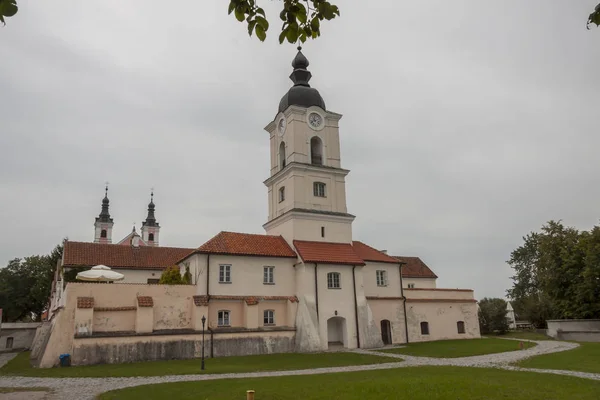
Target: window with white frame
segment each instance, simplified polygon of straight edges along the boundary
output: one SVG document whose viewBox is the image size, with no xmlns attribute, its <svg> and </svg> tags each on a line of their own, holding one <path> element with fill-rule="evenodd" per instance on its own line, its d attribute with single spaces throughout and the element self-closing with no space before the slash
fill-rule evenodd
<svg viewBox="0 0 600 400">
<path fill-rule="evenodd" d="M 231 265 L 225 264 L 223 264 L 219 266 L 219 283 L 231 283 Z"/>
<path fill-rule="evenodd" d="M 285 187 L 281 187 L 279 190 L 279 202 L 283 202 L 285 199 Z"/>
<path fill-rule="evenodd" d="M 415 288 L 415 284 L 413 283 L 408 283 L 408 288 L 411 289 Z"/>
<path fill-rule="evenodd" d="M 275 325 L 274 314 L 274 310 L 265 310 L 264 313 L 264 325 Z"/>
<path fill-rule="evenodd" d="M 326 190 L 326 184 L 321 182 L 314 182 L 313 185 L 313 190 L 314 196 L 319 197 L 326 197 L 326 193 L 325 188 Z"/>
<path fill-rule="evenodd" d="M 266 266 L 264 267 L 263 282 L 265 284 L 274 284 L 274 266 Z"/>
<path fill-rule="evenodd" d="M 331 289 L 339 289 L 341 288 L 340 279 L 340 273 L 336 272 L 331 272 L 327 274 L 327 278 L 328 288 Z"/>
<path fill-rule="evenodd" d="M 230 311 L 226 310 L 222 310 L 218 311 L 218 326 L 230 326 Z"/>
<path fill-rule="evenodd" d="M 377 270 L 376 273 L 377 286 L 387 286 L 387 271 L 383 270 Z"/>
</svg>

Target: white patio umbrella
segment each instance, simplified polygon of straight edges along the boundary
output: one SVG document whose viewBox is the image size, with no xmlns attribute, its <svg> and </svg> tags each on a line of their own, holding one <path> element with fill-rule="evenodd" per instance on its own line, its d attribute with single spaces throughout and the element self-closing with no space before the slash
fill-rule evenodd
<svg viewBox="0 0 600 400">
<path fill-rule="evenodd" d="M 81 272 L 77 274 L 76 279 L 86 281 L 118 281 L 124 279 L 124 275 L 120 273 L 113 271 L 108 267 L 104 265 L 98 265 L 93 267 L 89 270 Z"/>
</svg>

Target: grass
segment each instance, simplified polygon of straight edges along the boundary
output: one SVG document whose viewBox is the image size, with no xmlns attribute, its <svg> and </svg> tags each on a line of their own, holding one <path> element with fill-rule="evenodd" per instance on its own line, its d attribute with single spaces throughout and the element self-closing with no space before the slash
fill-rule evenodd
<svg viewBox="0 0 600 400">
<path fill-rule="evenodd" d="M 30 366 L 29 353 L 24 352 L 19 354 L 0 369 L 0 375 L 47 377 L 118 377 L 205 374 L 233 373 L 284 370 L 295 370 L 315 368 L 373 364 L 400 361 L 400 360 L 384 356 L 376 356 L 345 352 L 331 353 L 297 354 L 293 353 L 236 357 L 223 357 L 205 360 L 206 369 L 202 372 L 199 359 L 159 361 L 122 364 L 107 364 L 88 366 L 53 368 L 34 368 Z"/>
<path fill-rule="evenodd" d="M 538 333 L 534 331 L 512 331 L 503 335 L 495 336 L 501 338 L 512 338 L 528 340 L 552 340 L 554 339 L 543 334 Z"/>
<path fill-rule="evenodd" d="M 380 350 L 385 353 L 393 353 L 416 356 L 443 358 L 453 358 L 489 354 L 519 350 L 519 342 L 515 341 L 493 338 L 486 338 L 484 339 L 452 340 L 412 343 L 400 348 Z M 524 342 L 525 349 L 536 345 L 530 342 Z"/>
<path fill-rule="evenodd" d="M 244 399 L 246 390 L 256 390 L 256 399 L 265 400 L 329 400 L 333 399 L 356 400 L 390 400 L 395 399 L 428 400 L 497 400 L 516 399 L 539 400 L 562 399 L 597 400 L 600 392 L 600 382 L 570 377 L 490 369 L 455 367 L 414 367 L 387 370 L 289 377 L 274 377 L 270 378 L 221 380 L 198 382 L 187 382 L 140 386 L 108 392 L 99 396 L 99 400 L 124 400 L 133 399 L 156 400 L 160 399 L 197 400 L 221 400 Z"/>
<path fill-rule="evenodd" d="M 552 369 L 568 370 L 595 373 L 600 373 L 600 343 L 586 343 L 579 343 L 581 347 L 571 350 L 538 356 L 526 359 L 518 363 L 518 366 L 529 368 Z"/>
</svg>

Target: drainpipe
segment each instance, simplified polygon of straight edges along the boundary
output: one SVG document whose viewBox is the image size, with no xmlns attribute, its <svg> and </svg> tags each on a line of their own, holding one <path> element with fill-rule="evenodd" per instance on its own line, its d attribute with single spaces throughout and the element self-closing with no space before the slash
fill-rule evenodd
<svg viewBox="0 0 600 400">
<path fill-rule="evenodd" d="M 353 282 L 354 298 L 355 318 L 356 325 L 357 343 L 357 348 L 361 348 L 360 343 L 359 325 L 358 312 L 357 299 L 356 286 L 355 271 L 356 265 L 354 265 L 352 270 L 353 274 Z"/>
<path fill-rule="evenodd" d="M 206 290 L 207 302 L 209 299 L 209 288 L 210 270 L 210 254 L 207 254 L 207 267 Z"/>
<path fill-rule="evenodd" d="M 213 335 L 214 333 L 211 327 L 208 327 L 208 329 L 210 332 L 210 339 L 211 343 L 210 350 L 210 358 L 214 358 L 214 344 Z"/>
<path fill-rule="evenodd" d="M 318 303 L 318 290 L 317 269 L 318 265 L 319 264 L 315 263 L 315 295 L 316 305 L 317 321 L 319 316 Z"/>
<path fill-rule="evenodd" d="M 399 264 L 400 284 L 401 292 L 401 296 L 403 299 L 404 320 L 405 326 L 406 341 L 407 345 L 409 343 L 408 328 L 407 318 L 406 305 L 406 298 L 404 297 L 403 288 L 402 267 L 402 266 L 407 264 L 402 262 Z"/>
</svg>

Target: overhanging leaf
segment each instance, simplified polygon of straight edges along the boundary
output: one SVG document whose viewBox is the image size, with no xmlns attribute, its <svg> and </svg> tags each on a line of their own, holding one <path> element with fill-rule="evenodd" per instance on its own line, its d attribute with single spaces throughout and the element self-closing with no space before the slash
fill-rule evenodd
<svg viewBox="0 0 600 400">
<path fill-rule="evenodd" d="M 17 12 L 18 11 L 18 7 L 16 3 L 16 0 L 0 0 L 0 22 L 4 23 L 5 25 L 5 17 L 10 17 L 14 16 Z"/>
</svg>

